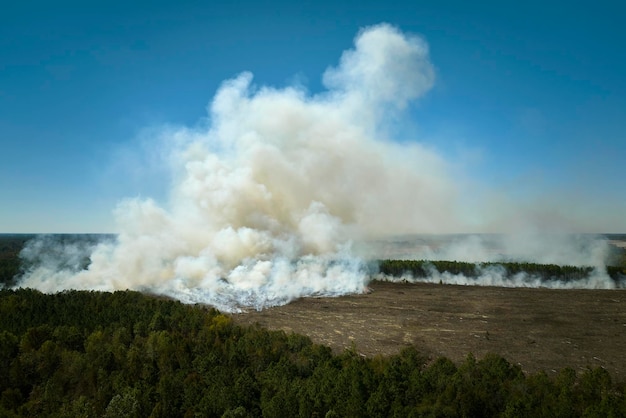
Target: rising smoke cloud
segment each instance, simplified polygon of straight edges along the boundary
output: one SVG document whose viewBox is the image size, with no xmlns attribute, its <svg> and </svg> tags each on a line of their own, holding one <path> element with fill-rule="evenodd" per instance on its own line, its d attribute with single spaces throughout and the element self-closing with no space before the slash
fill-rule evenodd
<svg viewBox="0 0 626 418">
<path fill-rule="evenodd" d="M 363 291 L 368 279 L 367 267 L 351 246 L 377 236 L 414 232 L 440 233 L 462 231 L 456 187 L 446 160 L 435 151 L 415 141 L 400 143 L 387 136 L 386 121 L 398 117 L 409 104 L 423 96 L 434 84 L 435 74 L 426 42 L 384 23 L 364 29 L 356 37 L 353 48 L 343 53 L 337 66 L 328 68 L 322 77 L 326 92 L 311 96 L 299 86 L 276 88 L 254 85 L 252 74 L 245 72 L 222 84 L 210 105 L 206 128 L 181 128 L 165 132 L 172 171 L 173 185 L 167 205 L 160 205 L 155 200 L 138 198 L 122 201 L 115 210 L 119 233 L 116 240 L 101 243 L 90 249 L 90 266 L 83 271 L 49 262 L 36 264 L 22 279 L 20 285 L 52 292 L 70 288 L 104 290 L 133 289 L 168 295 L 186 302 L 208 303 L 226 311 L 283 304 L 301 296 L 346 294 Z"/>
</svg>

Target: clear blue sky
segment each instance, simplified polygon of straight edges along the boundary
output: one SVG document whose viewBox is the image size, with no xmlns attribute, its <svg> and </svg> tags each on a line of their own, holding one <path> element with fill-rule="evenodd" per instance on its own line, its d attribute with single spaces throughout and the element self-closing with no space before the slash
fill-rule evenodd
<svg viewBox="0 0 626 418">
<path fill-rule="evenodd" d="M 343 50 L 350 48 L 359 28 L 386 21 L 406 32 L 421 35 L 428 43 L 436 74 L 435 87 L 408 112 L 414 128 L 403 140 L 419 140 L 438 150 L 445 157 L 462 165 L 477 188 L 476 196 L 506 194 L 523 204 L 537 202 L 582 214 L 580 229 L 602 232 L 626 232 L 626 52 L 626 6 L 617 1 L 571 2 L 510 2 L 363 1 L 265 2 L 115 1 L 70 2 L 64 1 L 4 2 L 0 14 L 0 232 L 107 232 L 114 229 L 112 211 L 117 201 L 128 196 L 165 197 L 170 179 L 150 156 L 149 128 L 166 124 L 193 126 L 206 115 L 206 107 L 222 81 L 246 70 L 254 73 L 255 83 L 280 87 L 296 82 L 304 84 L 312 94 L 322 90 L 321 77 L 327 66 L 336 65 Z"/>
</svg>

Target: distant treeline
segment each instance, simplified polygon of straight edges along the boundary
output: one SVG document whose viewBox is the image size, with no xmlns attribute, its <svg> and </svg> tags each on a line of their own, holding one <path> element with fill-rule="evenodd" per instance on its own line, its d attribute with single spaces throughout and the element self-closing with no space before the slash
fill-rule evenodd
<svg viewBox="0 0 626 418">
<path fill-rule="evenodd" d="M 626 417 L 626 384 L 612 381 L 608 372 L 600 367 L 579 374 L 567 367 L 552 377 L 543 372 L 528 375 L 496 354 L 477 359 L 470 354 L 460 365 L 445 358 L 428 359 L 411 346 L 395 356 L 364 358 L 355 346 L 339 355 L 301 335 L 235 325 L 229 317 L 207 307 L 187 305 L 130 291 L 110 293 L 71 291 L 47 296 L 35 290 L 0 290 L 0 416 L 5 417 L 258 417 L 391 417 L 576 417 Z"/>
<path fill-rule="evenodd" d="M 415 278 L 424 278 L 432 276 L 433 272 L 457 275 L 462 275 L 468 278 L 477 278 L 483 275 L 490 269 L 499 269 L 503 274 L 505 278 L 512 278 L 521 272 L 544 281 L 567 281 L 585 279 L 594 271 L 593 267 L 565 266 L 550 264 L 543 264 L 516 262 L 491 262 L 475 263 L 452 261 L 406 260 L 384 260 L 379 262 L 379 269 L 380 273 L 391 276 L 400 277 L 410 275 Z M 606 266 L 607 274 L 618 283 L 626 279 L 626 268 L 615 266 Z"/>
<path fill-rule="evenodd" d="M 522 272 L 545 281 L 557 280 L 566 281 L 584 279 L 593 271 L 593 267 L 564 266 L 545 264 L 515 262 L 481 263 L 472 263 L 453 261 L 399 260 L 382 260 L 378 265 L 380 273 L 397 277 L 409 274 L 416 278 L 422 278 L 429 277 L 434 269 L 439 273 L 461 274 L 469 278 L 478 278 L 487 268 L 504 268 L 505 278 L 511 278 L 517 274 Z M 38 236 L 23 234 L 0 234 L 0 288 L 16 285 L 16 278 L 25 267 L 21 262 L 19 255 L 27 241 Z M 612 246 L 609 258 L 609 264 L 606 268 L 607 273 L 617 284 L 626 284 L 626 250 Z M 113 239 L 114 235 L 80 234 L 57 234 L 51 236 L 59 246 L 72 242 L 80 242 L 85 245 L 92 244 L 102 239 Z M 616 239 L 626 237 L 620 234 L 606 234 L 606 237 Z M 83 261 L 86 267 L 89 263 L 89 259 Z"/>
</svg>

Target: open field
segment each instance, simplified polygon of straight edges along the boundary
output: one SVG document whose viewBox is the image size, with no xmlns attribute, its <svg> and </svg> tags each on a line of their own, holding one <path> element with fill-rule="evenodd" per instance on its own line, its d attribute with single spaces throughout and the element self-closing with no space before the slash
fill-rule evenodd
<svg viewBox="0 0 626 418">
<path fill-rule="evenodd" d="M 372 293 L 334 298 L 307 298 L 298 300 L 284 306 L 234 315 L 235 321 L 240 324 L 258 323 L 267 328 L 305 334 L 315 342 L 328 345 L 338 352 L 354 344 L 359 352 L 367 356 L 397 353 L 406 345 L 413 344 L 421 351 L 433 358 L 445 356 L 456 362 L 463 360 L 470 352 L 479 358 L 490 352 L 501 355 L 527 372 L 535 372 L 542 369 L 550 374 L 554 370 L 570 367 L 578 371 L 599 366 L 606 368 L 616 380 L 626 380 L 626 290 L 558 290 L 539 288 L 510 288 L 424 284 L 401 284 L 385 282 L 371 283 Z"/>
</svg>

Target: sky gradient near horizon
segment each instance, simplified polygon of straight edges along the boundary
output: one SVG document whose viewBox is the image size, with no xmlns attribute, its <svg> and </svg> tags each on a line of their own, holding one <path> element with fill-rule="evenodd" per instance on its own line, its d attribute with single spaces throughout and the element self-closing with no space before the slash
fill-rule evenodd
<svg viewBox="0 0 626 418">
<path fill-rule="evenodd" d="M 626 7 L 616 2 L 527 2 L 511 5 L 495 2 L 472 3 L 459 1 L 223 2 L 180 1 L 15 2 L 2 8 L 0 25 L 0 233 L 83 232 L 115 232 L 113 209 L 122 198 L 140 196 L 166 200 L 171 178 L 151 146 L 151 138 L 166 126 L 196 126 L 207 118 L 206 108 L 222 83 L 246 70 L 254 74 L 254 84 L 283 87 L 297 83 L 314 95 L 323 91 L 322 73 L 337 62 L 362 28 L 385 22 L 427 41 L 435 71 L 435 86 L 407 110 L 395 140 L 417 141 L 437 151 L 464 176 L 463 195 L 483 200 L 487 211 L 498 212 L 501 197 L 518 205 L 544 222 L 557 222 L 576 232 L 626 232 L 626 191 L 624 169 L 626 158 L 626 29 L 623 23 Z M 493 232 L 495 223 L 488 228 L 462 232 Z"/>
</svg>

